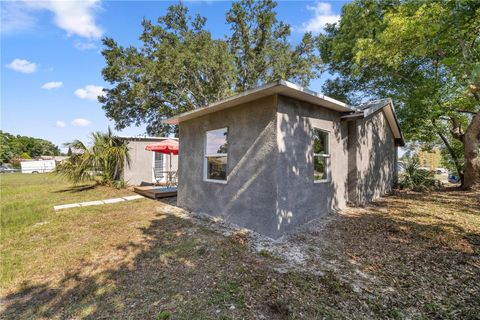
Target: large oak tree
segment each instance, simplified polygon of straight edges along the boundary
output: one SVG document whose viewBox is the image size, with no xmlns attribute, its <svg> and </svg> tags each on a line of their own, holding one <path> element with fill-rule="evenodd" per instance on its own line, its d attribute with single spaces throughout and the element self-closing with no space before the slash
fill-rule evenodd
<svg viewBox="0 0 480 320">
<path fill-rule="evenodd" d="M 432 141 L 436 134 L 449 152 L 459 171 L 464 174 L 463 187 L 472 188 L 480 186 L 480 2 L 474 0 L 454 1 L 389 1 L 358 0 L 344 6 L 340 23 L 329 27 L 319 43 L 322 56 L 330 71 L 339 75 L 336 79 L 327 82 L 324 88 L 327 93 L 353 101 L 378 96 L 391 95 L 400 107 L 399 115 L 408 138 L 423 141 Z M 451 140 L 456 139 L 462 144 L 464 161 L 462 165 Z"/>
<path fill-rule="evenodd" d="M 214 39 L 206 27 L 206 19 L 200 16 L 190 17 L 187 7 L 181 4 L 171 6 L 165 15 L 158 18 L 157 23 L 146 20 L 142 21 L 144 30 L 140 38 L 142 46 L 120 46 L 114 39 L 108 38 L 103 39 L 104 48 L 102 52 L 106 61 L 106 65 L 102 72 L 104 79 L 112 85 L 105 90 L 105 96 L 99 97 L 108 118 L 114 120 L 116 129 L 121 129 L 131 125 L 139 125 L 145 122 L 149 134 L 163 134 L 175 132 L 175 127 L 163 124 L 161 120 L 179 113 L 196 109 L 218 100 L 276 79 L 287 79 L 307 85 L 311 79 L 317 77 L 320 66 L 320 59 L 316 51 L 316 37 L 309 33 L 305 34 L 298 45 L 292 46 L 288 39 L 291 31 L 289 25 L 277 20 L 275 11 L 276 3 L 270 0 L 254 1 L 244 0 L 233 3 L 226 16 L 226 24 L 231 28 L 231 34 L 222 39 Z"/>
</svg>

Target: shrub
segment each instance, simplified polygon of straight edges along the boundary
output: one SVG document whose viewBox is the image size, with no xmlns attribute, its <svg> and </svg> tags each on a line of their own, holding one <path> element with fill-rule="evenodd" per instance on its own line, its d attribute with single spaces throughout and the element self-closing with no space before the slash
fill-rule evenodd
<svg viewBox="0 0 480 320">
<path fill-rule="evenodd" d="M 434 179 L 434 172 L 427 170 L 421 168 L 419 162 L 417 158 L 410 158 L 405 160 L 400 164 L 404 171 L 403 171 L 400 177 L 399 183 L 399 187 L 403 189 L 409 189 L 414 191 L 418 191 L 422 192 L 436 189 L 440 187 L 440 183 Z"/>
<path fill-rule="evenodd" d="M 96 181 L 101 184 L 122 188 L 126 186 L 125 182 L 122 178 L 123 169 L 125 164 L 129 165 L 130 161 L 127 143 L 123 140 L 113 134 L 109 127 L 107 133 L 97 132 L 91 133 L 92 145 L 88 146 L 78 140 L 66 144 L 72 151 L 72 155 L 67 159 L 61 162 L 56 168 L 56 173 L 69 179 L 75 184 L 88 181 Z"/>
<path fill-rule="evenodd" d="M 123 189 L 127 187 L 128 185 L 126 181 L 122 178 L 121 179 L 113 181 L 112 184 L 112 186 L 118 189 Z"/>
</svg>

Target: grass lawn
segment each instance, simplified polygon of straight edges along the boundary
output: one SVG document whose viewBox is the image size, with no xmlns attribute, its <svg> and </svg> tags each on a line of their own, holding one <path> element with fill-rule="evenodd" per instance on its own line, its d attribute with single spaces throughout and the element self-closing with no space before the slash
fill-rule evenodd
<svg viewBox="0 0 480 320">
<path fill-rule="evenodd" d="M 73 187 L 67 182 L 55 176 L 47 174 L 33 174 L 29 175 L 19 174 L 0 174 L 1 218 L 1 225 L 0 246 L 2 254 L 0 281 L 2 290 L 13 284 L 18 285 L 20 280 L 42 278 L 48 273 L 64 268 L 93 252 L 93 248 L 98 249 L 98 242 L 102 242 L 101 238 L 95 237 L 88 230 L 95 224 L 104 227 L 117 223 L 113 221 L 104 221 L 98 213 L 107 210 L 112 210 L 113 206 L 93 208 L 83 208 L 75 211 L 74 215 L 70 212 L 65 211 L 53 212 L 54 205 L 109 198 L 135 194 L 129 191 L 91 185 L 84 185 Z"/>
<path fill-rule="evenodd" d="M 296 268 L 284 258 L 266 251 L 254 252 L 249 244 L 250 239 L 237 234 L 225 236 L 193 221 L 169 214 L 172 200 L 161 202 L 146 199 L 107 205 L 71 209 L 53 212 L 52 205 L 108 198 L 130 194 L 127 190 L 88 186 L 73 188 L 67 183 L 49 175 L 1 174 L 1 239 L 0 318 L 14 319 L 33 318 L 47 319 L 64 318 L 205 319 L 238 319 L 393 318 L 478 318 L 480 309 L 480 193 L 449 190 L 424 194 L 402 192 L 384 198 L 365 208 L 354 208 L 332 216 L 323 222 L 312 223 L 304 233 L 291 237 L 287 244 L 302 251 L 304 265 Z"/>
</svg>

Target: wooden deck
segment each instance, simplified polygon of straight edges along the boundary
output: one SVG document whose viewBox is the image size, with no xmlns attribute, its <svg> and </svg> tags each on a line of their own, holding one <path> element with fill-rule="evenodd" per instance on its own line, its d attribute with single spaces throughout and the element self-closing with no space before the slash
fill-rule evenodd
<svg viewBox="0 0 480 320">
<path fill-rule="evenodd" d="M 177 196 L 177 189 L 175 188 L 170 187 L 150 186 L 142 186 L 138 187 L 134 187 L 134 191 L 137 193 L 150 198 L 155 199 L 163 198 L 168 197 L 172 197 Z"/>
</svg>

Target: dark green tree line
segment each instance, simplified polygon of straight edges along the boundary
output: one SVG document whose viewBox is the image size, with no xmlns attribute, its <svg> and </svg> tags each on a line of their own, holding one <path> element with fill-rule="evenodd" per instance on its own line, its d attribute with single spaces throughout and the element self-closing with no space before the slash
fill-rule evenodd
<svg viewBox="0 0 480 320">
<path fill-rule="evenodd" d="M 8 162 L 12 159 L 18 158 L 22 155 L 27 155 L 31 158 L 35 158 L 43 155 L 47 155 L 51 156 L 56 155 L 60 155 L 60 151 L 58 147 L 51 142 L 46 140 L 32 137 L 17 135 L 13 135 L 0 130 L 0 162 Z"/>
</svg>

